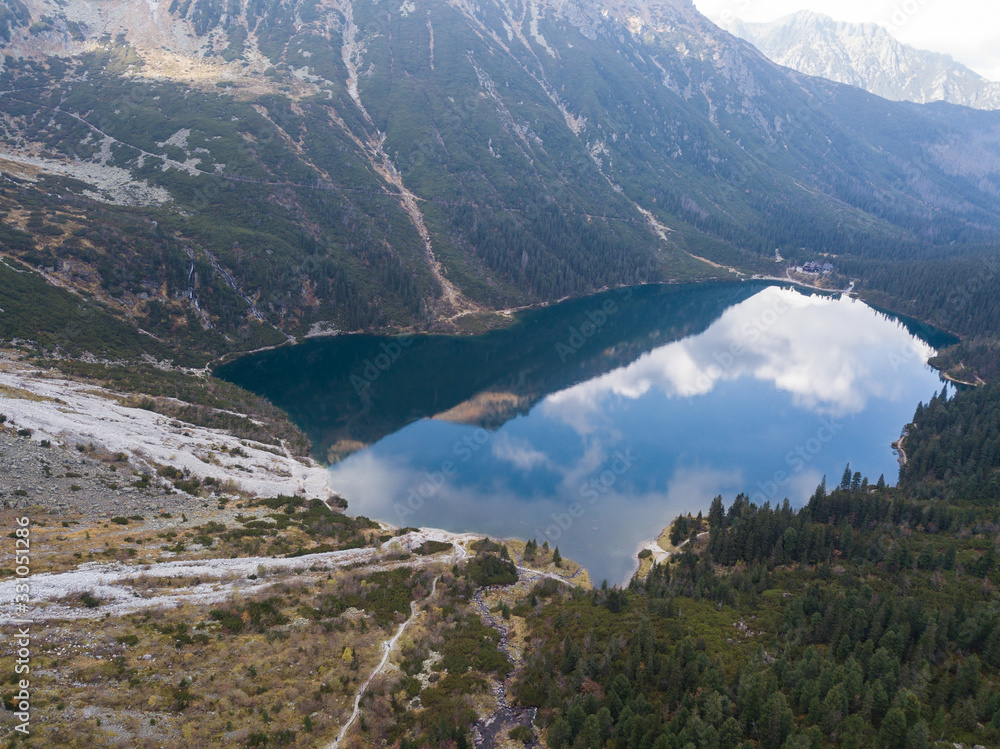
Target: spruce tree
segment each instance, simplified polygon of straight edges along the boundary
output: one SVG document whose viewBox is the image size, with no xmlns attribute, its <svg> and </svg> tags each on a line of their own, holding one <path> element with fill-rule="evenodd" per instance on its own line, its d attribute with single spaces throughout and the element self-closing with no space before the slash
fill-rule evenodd
<svg viewBox="0 0 1000 749">
<path fill-rule="evenodd" d="M 853 475 L 851 470 L 849 462 L 846 467 L 839 487 L 843 490 L 848 490 L 850 487 Z"/>
</svg>

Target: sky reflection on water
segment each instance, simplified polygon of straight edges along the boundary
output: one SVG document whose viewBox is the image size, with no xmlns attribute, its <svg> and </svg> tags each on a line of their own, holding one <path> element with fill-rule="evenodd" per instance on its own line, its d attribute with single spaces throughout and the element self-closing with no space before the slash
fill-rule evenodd
<svg viewBox="0 0 1000 749">
<path fill-rule="evenodd" d="M 639 543 L 652 538 L 680 512 L 705 510 L 716 493 L 728 504 L 741 490 L 758 502 L 803 504 L 824 475 L 837 482 L 847 462 L 874 481 L 882 474 L 892 483 L 899 473 L 891 446 L 917 405 L 943 386 L 940 377 L 926 364 L 934 349 L 897 322 L 852 299 L 805 295 L 787 288 L 769 287 L 727 308 L 702 332 L 656 347 L 627 364 L 542 397 L 529 410 L 488 431 L 466 416 L 481 407 L 482 397 L 412 423 L 331 467 L 333 485 L 347 497 L 352 512 L 400 524 L 545 540 L 589 568 L 593 580 L 623 581 L 631 572 Z M 489 391 L 491 402 L 504 399 L 501 388 Z"/>
</svg>

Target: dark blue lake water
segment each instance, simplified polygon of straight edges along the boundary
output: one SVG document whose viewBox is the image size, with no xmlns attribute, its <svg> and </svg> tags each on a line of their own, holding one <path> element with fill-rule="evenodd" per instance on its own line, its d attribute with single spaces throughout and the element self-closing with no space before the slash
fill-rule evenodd
<svg viewBox="0 0 1000 749">
<path fill-rule="evenodd" d="M 288 411 L 313 440 L 319 457 L 331 462 L 332 485 L 348 499 L 349 511 L 398 524 L 544 540 L 587 567 L 595 581 L 622 582 L 633 569 L 639 543 L 655 537 L 677 514 L 705 510 L 719 493 L 727 504 L 741 491 L 758 503 L 805 502 L 824 476 L 838 483 L 846 463 L 874 481 L 881 475 L 894 484 L 899 466 L 892 445 L 918 405 L 944 386 L 927 361 L 945 340 L 849 298 L 805 293 L 785 287 L 749 283 L 648 287 L 610 292 L 523 314 L 512 327 L 475 337 L 427 336 L 397 339 L 353 335 L 326 339 L 242 359 L 221 369 L 219 374 L 267 397 Z"/>
</svg>

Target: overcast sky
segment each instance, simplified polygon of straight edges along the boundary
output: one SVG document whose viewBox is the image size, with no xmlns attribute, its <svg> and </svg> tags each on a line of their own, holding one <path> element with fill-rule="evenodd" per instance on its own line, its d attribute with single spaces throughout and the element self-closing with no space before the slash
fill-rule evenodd
<svg viewBox="0 0 1000 749">
<path fill-rule="evenodd" d="M 951 54 L 955 59 L 992 80 L 1000 81 L 1000 3 L 996 0 L 693 0 L 701 12 L 713 19 L 729 16 L 752 22 L 771 21 L 799 10 L 807 9 L 826 14 L 838 20 L 854 22 L 875 22 L 887 28 L 898 40 L 918 48 Z"/>
</svg>

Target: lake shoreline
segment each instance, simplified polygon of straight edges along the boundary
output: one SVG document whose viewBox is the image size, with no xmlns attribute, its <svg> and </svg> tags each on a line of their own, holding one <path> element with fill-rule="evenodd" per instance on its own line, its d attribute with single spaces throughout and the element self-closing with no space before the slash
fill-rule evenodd
<svg viewBox="0 0 1000 749">
<path fill-rule="evenodd" d="M 748 491 L 758 504 L 787 496 L 794 503 L 805 501 L 823 475 L 841 471 L 847 461 L 872 477 L 898 470 L 889 446 L 900 434 L 886 425 L 911 421 L 914 405 L 941 387 L 941 379 L 925 364 L 928 349 L 907 324 L 840 295 L 798 289 L 789 282 L 757 280 L 746 283 L 647 285 L 631 294 L 611 292 L 524 317 L 515 329 L 478 337 L 429 335 L 391 341 L 375 336 L 354 336 L 268 354 L 219 375 L 285 409 L 330 462 L 331 485 L 349 501 L 351 511 L 392 523 L 480 532 L 502 537 L 543 536 L 586 566 L 596 579 L 627 580 L 638 570 L 637 552 L 664 561 L 649 530 L 666 516 L 696 508 L 683 500 Z M 699 426 L 707 419 L 721 431 L 740 423 L 758 423 L 766 437 L 734 448 Z M 835 380 L 826 375 L 839 367 L 868 374 L 862 379 Z M 900 383 L 902 397 L 888 399 L 881 383 L 890 377 Z M 848 425 L 826 415 L 843 407 L 856 414 Z M 599 450 L 587 451 L 593 429 L 603 435 Z M 594 503 L 603 496 L 622 496 L 621 506 Z M 789 415 L 779 423 L 768 415 L 783 408 Z M 916 351 L 922 356 L 894 357 L 895 351 Z M 782 379 L 788 369 L 804 376 Z"/>
<path fill-rule="evenodd" d="M 402 326 L 392 325 L 379 328 L 364 328 L 352 330 L 333 329 L 299 336 L 289 336 L 284 342 L 249 351 L 227 353 L 206 364 L 205 370 L 212 373 L 218 368 L 264 352 L 295 347 L 317 340 L 364 335 L 388 338 L 404 336 L 439 336 L 474 337 L 490 332 L 507 328 L 516 323 L 518 314 L 550 308 L 567 302 L 594 297 L 610 292 L 649 287 L 696 286 L 721 283 L 737 285 L 750 282 L 757 282 L 774 286 L 786 286 L 831 295 L 851 293 L 851 289 L 841 290 L 831 290 L 791 279 L 774 276 L 745 276 L 741 278 L 710 277 L 692 280 L 675 280 L 606 287 L 582 294 L 565 296 L 555 300 L 538 302 L 515 307 L 498 309 L 486 309 L 476 312 L 465 312 L 450 318 L 436 320 L 422 326 L 418 325 Z M 476 330 L 455 325 L 448 329 L 434 327 L 477 315 L 503 318 L 503 324 Z"/>
</svg>

